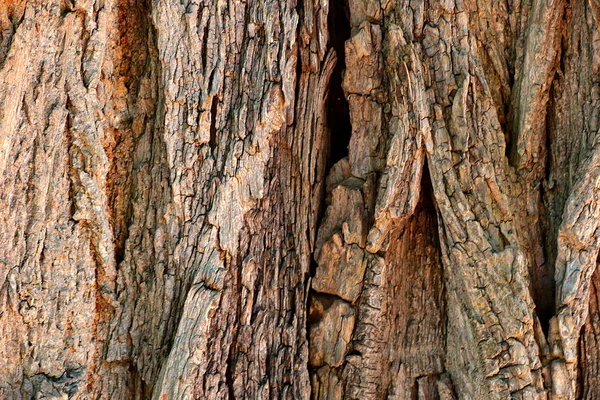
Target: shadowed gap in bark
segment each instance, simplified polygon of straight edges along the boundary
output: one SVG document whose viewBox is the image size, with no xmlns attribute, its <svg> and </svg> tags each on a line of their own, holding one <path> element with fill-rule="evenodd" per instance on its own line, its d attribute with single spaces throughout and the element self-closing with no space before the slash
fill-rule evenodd
<svg viewBox="0 0 600 400">
<path fill-rule="evenodd" d="M 345 42 L 350 38 L 351 30 L 349 19 L 349 12 L 347 0 L 333 0 L 330 4 L 328 17 L 329 45 L 335 50 L 337 59 L 328 88 L 329 92 L 327 96 L 327 125 L 329 129 L 329 146 L 327 153 L 326 170 L 324 176 L 327 177 L 332 166 L 342 159 L 348 156 L 348 147 L 352 131 L 350 119 L 349 105 L 342 88 L 343 74 L 346 67 L 345 58 Z M 326 193 L 323 192 L 317 221 L 322 220 L 326 207 Z M 317 265 L 314 256 L 311 262 L 310 277 L 315 275 Z M 297 71 L 297 76 L 301 76 L 301 62 L 298 60 Z M 303 1 L 298 1 L 299 14 L 303 9 Z"/>
<path fill-rule="evenodd" d="M 547 153 L 545 164 L 544 181 L 540 185 L 541 228 L 541 232 L 544 237 L 543 239 L 544 264 L 542 265 L 543 271 L 539 271 L 533 279 L 533 299 L 536 306 L 536 313 L 539 319 L 543 331 L 547 336 L 549 329 L 549 323 L 551 319 L 555 314 L 555 301 L 556 283 L 554 277 L 554 267 L 556 259 L 556 247 L 549 244 L 555 242 L 555 236 L 551 231 L 555 228 L 548 223 L 552 217 L 549 212 L 547 204 L 548 199 L 552 197 L 552 187 L 548 186 L 551 178 L 550 176 L 552 165 L 551 156 L 552 142 L 551 131 L 556 130 L 550 128 L 555 125 L 554 116 L 555 105 L 554 104 L 554 96 L 555 86 L 553 81 L 549 90 L 550 94 L 546 109 L 546 126 L 545 145 Z"/>
<path fill-rule="evenodd" d="M 134 399 L 150 399 L 152 396 L 152 389 L 143 379 L 135 364 L 136 363 L 129 363 L 129 372 L 128 391 Z"/>
<path fill-rule="evenodd" d="M 342 87 L 344 71 L 346 67 L 345 56 L 345 42 L 351 37 L 351 29 L 349 19 L 349 10 L 347 0 L 332 0 L 329 5 L 328 22 L 329 46 L 335 50 L 337 60 L 328 86 L 327 101 L 327 124 L 329 133 L 325 177 L 329 175 L 331 168 L 339 161 L 348 156 L 348 148 L 352 131 L 349 106 Z M 320 321 L 323 317 L 318 307 L 312 307 L 315 301 L 321 302 L 327 310 L 338 296 L 321 293 L 310 290 L 310 294 L 307 298 L 307 308 L 306 329 L 308 334 L 311 325 Z M 317 219 L 317 228 L 321 223 L 327 206 L 326 201 L 327 193 L 323 191 L 320 199 L 321 204 Z M 313 255 L 311 259 L 310 276 L 314 278 L 317 268 L 317 263 Z M 316 369 L 309 362 L 307 366 L 309 373 L 315 373 Z M 302 10 L 304 1 L 299 0 L 298 8 Z M 301 63 L 298 61 L 298 77 L 301 72 Z M 311 386 L 311 398 L 313 398 L 315 388 Z"/>
<path fill-rule="evenodd" d="M 210 148 L 214 151 L 215 148 L 217 143 L 216 140 L 217 131 L 216 127 L 217 107 L 217 103 L 218 99 L 216 95 L 212 98 L 211 110 L 211 114 L 210 135 L 209 144 Z"/>
<path fill-rule="evenodd" d="M 581 399 L 585 398 L 584 393 L 586 385 L 586 381 L 585 370 L 583 365 L 585 362 L 585 344 L 586 330 L 587 324 L 584 324 L 581 330 L 580 334 L 580 338 L 578 342 L 578 346 L 577 350 L 578 354 L 578 359 L 582 361 L 578 363 L 577 370 L 577 398 Z M 581 355 L 584 355 L 583 361 L 582 359 Z M 589 316 L 588 318 L 588 324 L 589 322 Z M 595 293 L 591 293 L 592 295 Z"/>
<path fill-rule="evenodd" d="M 350 38 L 351 31 L 348 14 L 349 13 L 347 0 L 333 0 L 330 4 L 328 19 L 329 35 L 330 45 L 335 50 L 337 57 L 337 62 L 331 78 L 328 100 L 327 120 L 330 131 L 330 142 L 329 157 L 327 165 L 328 169 L 340 160 L 348 155 L 348 146 L 351 134 L 351 126 L 348 102 L 342 89 L 343 73 L 346 67 L 345 60 L 345 41 Z"/>
<path fill-rule="evenodd" d="M 435 202 L 434 200 L 433 187 L 431 179 L 427 162 L 424 163 L 421 181 L 421 190 L 419 202 L 415 211 L 415 215 L 419 208 L 422 208 L 432 215 L 435 221 L 436 226 L 438 226 L 437 212 Z M 439 237 L 436 243 L 439 249 Z"/>
</svg>

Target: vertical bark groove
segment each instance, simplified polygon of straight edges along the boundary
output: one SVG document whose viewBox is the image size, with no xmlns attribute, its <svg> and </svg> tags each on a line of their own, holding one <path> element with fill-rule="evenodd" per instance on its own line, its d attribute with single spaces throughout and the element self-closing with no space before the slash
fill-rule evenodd
<svg viewBox="0 0 600 400">
<path fill-rule="evenodd" d="M 337 61 L 332 76 L 330 85 L 328 98 L 327 123 L 329 130 L 329 149 L 328 171 L 337 162 L 343 158 L 348 156 L 348 147 L 351 134 L 351 128 L 349 110 L 349 106 L 342 88 L 342 84 L 343 72 L 346 66 L 345 61 L 345 41 L 350 38 L 350 27 L 347 14 L 348 12 L 348 3 L 344 0 L 334 0 L 331 3 L 328 15 L 329 46 L 336 51 L 336 59 Z"/>
</svg>

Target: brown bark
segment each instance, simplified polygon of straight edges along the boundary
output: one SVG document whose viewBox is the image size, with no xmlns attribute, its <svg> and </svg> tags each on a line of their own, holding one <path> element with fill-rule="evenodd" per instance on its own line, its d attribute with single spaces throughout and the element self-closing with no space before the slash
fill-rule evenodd
<svg viewBox="0 0 600 400">
<path fill-rule="evenodd" d="M 600 123 L 600 4 L 595 0 L 398 0 L 248 1 L 100 0 L 17 0 L 0 2 L 0 398 L 203 399 L 241 398 L 356 399 L 567 399 L 599 397 L 600 349 L 597 253 L 600 245 L 600 153 L 597 146 Z"/>
</svg>

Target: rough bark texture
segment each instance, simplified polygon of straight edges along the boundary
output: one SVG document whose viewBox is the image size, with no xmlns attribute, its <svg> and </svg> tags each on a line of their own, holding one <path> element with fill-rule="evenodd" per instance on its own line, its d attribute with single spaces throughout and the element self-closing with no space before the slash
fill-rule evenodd
<svg viewBox="0 0 600 400">
<path fill-rule="evenodd" d="M 596 0 L 305 0 L 301 1 L 149 0 L 11 0 L 0 2 L 0 398 L 157 399 L 551 399 L 600 398 L 600 274 L 597 269 L 600 237 L 600 3 Z"/>
</svg>

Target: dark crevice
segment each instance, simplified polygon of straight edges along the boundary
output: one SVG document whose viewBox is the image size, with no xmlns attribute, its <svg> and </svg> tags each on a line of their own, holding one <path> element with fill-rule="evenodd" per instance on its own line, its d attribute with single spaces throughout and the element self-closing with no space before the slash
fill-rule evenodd
<svg viewBox="0 0 600 400">
<path fill-rule="evenodd" d="M 349 105 L 342 88 L 343 74 L 346 67 L 345 60 L 345 42 L 350 38 L 351 32 L 349 17 L 349 9 L 347 0 L 333 0 L 330 4 L 328 19 L 329 37 L 329 45 L 335 50 L 337 60 L 329 83 L 327 99 L 327 123 L 329 130 L 329 146 L 326 164 L 325 177 L 329 175 L 331 169 L 335 163 L 348 156 L 348 147 L 352 131 L 350 119 Z M 327 194 L 323 192 L 317 217 L 317 221 L 322 221 L 327 206 L 326 202 Z M 317 266 L 316 260 L 311 259 L 310 276 L 314 277 Z M 302 68 L 300 59 L 297 66 L 297 91 Z M 299 2 L 299 8 L 304 3 Z"/>
<path fill-rule="evenodd" d="M 72 129 L 72 119 L 70 111 L 72 109 L 72 105 L 68 93 L 66 97 L 65 107 L 69 111 L 66 116 L 65 135 L 65 139 L 67 144 L 67 148 L 69 152 L 73 144 Z M 69 181 L 68 191 L 69 207 L 69 219 L 75 226 L 77 222 L 74 217 L 77 210 L 76 205 L 74 194 L 73 182 L 72 177 Z M 73 173 L 71 170 L 72 168 L 72 163 L 70 159 L 68 164 L 69 172 L 69 177 L 71 177 Z"/>
<path fill-rule="evenodd" d="M 314 257 L 315 256 L 311 257 L 310 272 L 310 277 L 314 277 L 316 273 L 316 270 L 318 266 L 318 264 L 314 258 Z M 322 216 L 320 216 L 318 220 L 320 221 L 322 220 Z M 322 205 L 321 208 L 322 210 L 324 207 L 324 205 Z M 323 198 L 325 197 L 324 195 Z"/>
<path fill-rule="evenodd" d="M 214 150 L 216 146 L 216 139 L 217 131 L 216 127 L 217 109 L 217 105 L 218 99 L 216 95 L 212 97 L 211 112 L 211 119 L 210 130 L 209 145 L 212 150 Z"/>
<path fill-rule="evenodd" d="M 347 0 L 333 0 L 330 4 L 330 8 L 328 17 L 329 39 L 331 47 L 335 50 L 337 58 L 337 62 L 332 74 L 328 99 L 327 112 L 327 121 L 330 131 L 329 156 L 327 166 L 327 171 L 338 161 L 348 156 L 348 146 L 350 141 L 351 129 L 349 106 L 342 87 L 343 73 L 346 67 L 345 60 L 345 41 L 349 39 L 351 34 L 351 29 L 349 19 L 349 10 Z"/>
<path fill-rule="evenodd" d="M 420 198 L 417 207 L 413 215 L 418 215 L 419 211 L 427 215 L 429 220 L 429 227 L 421 228 L 430 235 L 430 244 L 435 250 L 437 262 L 439 268 L 436 272 L 439 276 L 440 293 L 434 292 L 434 296 L 437 296 L 436 303 L 438 308 L 427 311 L 439 313 L 440 317 L 440 321 L 441 333 L 444 338 L 442 346 L 444 354 L 448 354 L 447 345 L 448 327 L 449 321 L 447 317 L 447 286 L 445 268 L 442 258 L 442 241 L 446 240 L 443 230 L 443 223 L 436 200 L 427 158 L 424 163 L 421 180 L 421 187 Z M 446 374 L 446 366 L 442 364 L 440 374 Z M 448 375 L 447 379 L 451 384 L 451 380 Z"/>
<path fill-rule="evenodd" d="M 540 231 L 543 237 L 541 244 L 544 260 L 544 264 L 539 267 L 540 271 L 531 277 L 538 280 L 532 284 L 534 289 L 533 298 L 536 308 L 536 312 L 543 332 L 547 336 L 549 329 L 549 325 L 550 319 L 555 315 L 555 291 L 554 268 L 556 257 L 556 249 L 553 244 L 556 240 L 556 227 L 545 221 L 556 221 L 556 216 L 551 216 L 549 210 L 555 209 L 548 202 L 553 200 L 555 197 L 552 193 L 553 185 L 551 181 L 552 155 L 552 133 L 555 126 L 554 115 L 552 111 L 554 108 L 554 102 L 555 80 L 553 80 L 549 90 L 549 99 L 546 107 L 545 122 L 546 131 L 545 134 L 545 149 L 546 153 L 544 177 L 544 181 L 540 185 Z"/>
<path fill-rule="evenodd" d="M 201 54 L 202 64 L 202 70 L 205 75 L 206 73 L 207 68 L 208 50 L 208 37 L 209 31 L 208 24 L 205 25 L 203 32 L 203 50 Z"/>
<path fill-rule="evenodd" d="M 434 198 L 433 186 L 427 162 L 425 162 L 423 168 L 421 180 L 421 189 L 420 198 L 417 207 L 418 208 L 426 209 L 432 216 L 435 216 L 435 220 L 436 226 L 438 225 L 436 209 Z M 416 215 L 418 210 L 415 210 L 414 214 Z"/>
<path fill-rule="evenodd" d="M 294 98 L 296 101 L 295 109 L 296 113 L 301 109 L 299 100 L 300 98 L 301 81 L 302 73 L 302 58 L 301 54 L 305 51 L 304 47 L 300 46 L 299 47 L 297 55 L 295 73 L 296 73 L 295 80 L 295 90 Z M 304 0 L 297 0 L 296 9 L 300 21 L 304 20 Z M 304 25 L 301 21 L 297 26 L 297 32 L 298 37 L 302 37 L 301 28 Z M 292 124 L 296 123 L 295 118 Z"/>
<path fill-rule="evenodd" d="M 328 176 L 331 168 L 339 161 L 348 156 L 348 148 L 352 131 L 349 106 L 342 87 L 344 71 L 346 67 L 345 58 L 345 42 L 351 37 L 351 28 L 349 18 L 348 0 L 332 0 L 329 6 L 328 23 L 329 45 L 336 53 L 336 64 L 333 70 L 328 87 L 326 117 L 329 135 L 326 167 L 324 177 Z M 320 321 L 324 317 L 322 313 L 336 301 L 339 297 L 310 290 L 308 297 L 308 314 L 306 319 L 307 333 L 310 332 L 310 326 Z M 322 221 L 326 208 L 326 194 L 324 189 L 321 194 L 321 204 L 317 218 L 317 229 Z M 317 264 L 313 257 L 311 261 L 310 272 L 311 277 L 315 275 Z M 308 363 L 307 367 L 310 374 L 314 374 L 318 368 Z M 298 61 L 297 71 L 299 79 L 302 71 L 301 61 Z M 298 0 L 298 8 L 303 9 L 303 0 Z M 315 389 L 311 386 L 311 392 Z"/>
<path fill-rule="evenodd" d="M 144 380 L 137 367 L 134 363 L 129 363 L 128 367 L 129 371 L 128 390 L 132 398 L 141 399 L 150 399 L 152 396 L 152 391 L 150 386 Z"/>
<path fill-rule="evenodd" d="M 503 124 L 501 123 L 503 134 L 504 132 L 505 144 L 505 156 L 507 160 L 511 161 L 511 155 L 513 142 L 512 138 L 513 134 L 513 130 L 516 130 L 516 128 L 513 129 L 513 125 L 511 125 L 511 119 L 512 115 L 510 113 L 510 105 L 506 104 L 504 107 L 504 111 L 507 116 L 507 120 Z"/>
<path fill-rule="evenodd" d="M 577 347 L 577 360 L 580 360 L 577 364 L 577 380 L 576 384 L 577 388 L 576 397 L 578 399 L 584 398 L 585 386 L 585 372 L 583 366 L 585 363 L 585 336 L 586 324 L 584 324 L 581 329 Z"/>
</svg>

